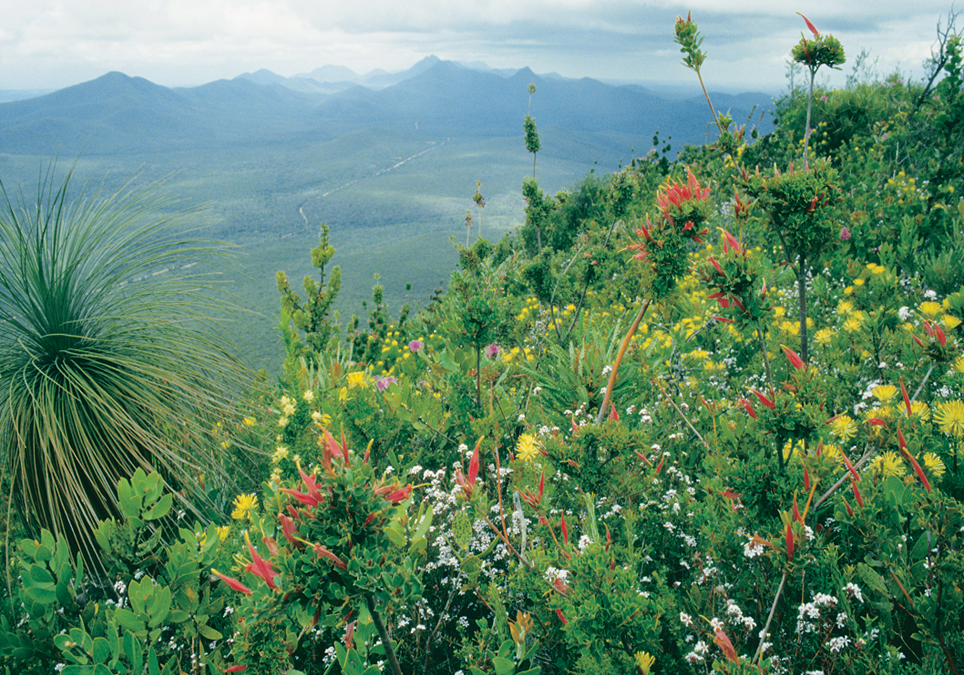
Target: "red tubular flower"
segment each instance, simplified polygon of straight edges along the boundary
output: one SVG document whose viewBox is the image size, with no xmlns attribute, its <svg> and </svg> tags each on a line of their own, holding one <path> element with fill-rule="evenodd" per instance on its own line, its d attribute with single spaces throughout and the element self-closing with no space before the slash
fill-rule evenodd
<svg viewBox="0 0 964 675">
<path fill-rule="evenodd" d="M 483 439 L 480 438 L 473 452 L 469 467 L 468 476 L 463 475 L 460 468 L 456 470 L 455 479 L 457 483 L 461 486 L 464 494 L 467 499 L 471 499 L 472 495 L 474 491 L 479 470 L 479 464 L 480 446 Z"/>
<path fill-rule="evenodd" d="M 740 403 L 742 404 L 749 415 L 754 419 L 758 419 L 758 416 L 752 406 L 749 400 L 745 399 L 740 399 Z"/>
<path fill-rule="evenodd" d="M 757 397 L 763 405 L 772 410 L 776 409 L 774 401 L 769 398 L 761 392 L 754 388 L 751 388 L 750 391 L 757 396 Z"/>
<path fill-rule="evenodd" d="M 785 346 L 781 345 L 782 349 L 793 367 L 798 370 L 801 370 L 805 369 L 805 365 L 802 360 L 797 353 Z"/>
<path fill-rule="evenodd" d="M 314 547 L 314 551 L 319 558 L 324 558 L 336 567 L 342 570 L 347 570 L 348 568 L 346 563 L 339 557 L 324 546 L 315 543 Z"/>
<path fill-rule="evenodd" d="M 218 577 L 228 585 L 231 589 L 242 593 L 249 596 L 253 594 L 252 590 L 236 579 L 222 574 L 215 569 L 212 569 L 212 573 Z"/>
<path fill-rule="evenodd" d="M 740 659 L 731 641 L 722 629 L 718 627 L 714 638 L 714 642 L 723 652 L 727 659 L 737 665 L 740 665 Z"/>
<path fill-rule="evenodd" d="M 407 486 L 397 489 L 387 495 L 387 499 L 393 504 L 397 504 L 409 498 L 413 488 L 412 484 Z"/>
<path fill-rule="evenodd" d="M 557 615 L 564 626 L 568 625 L 568 622 L 563 615 L 561 609 L 557 609 L 555 610 L 557 614 Z"/>
<path fill-rule="evenodd" d="M 743 252 L 739 243 L 735 237 L 725 229 L 721 228 L 725 241 L 724 243 L 729 245 L 732 250 L 737 253 Z"/>
<path fill-rule="evenodd" d="M 620 418 L 615 408 L 614 404 L 611 403 L 612 408 L 608 418 L 609 421 L 613 421 L 618 422 Z"/>
<path fill-rule="evenodd" d="M 859 480 L 860 477 L 855 468 L 853 464 L 842 450 L 840 450 L 840 454 L 844 460 L 846 466 L 850 472 L 854 480 Z"/>
<path fill-rule="evenodd" d="M 902 377 L 900 379 L 900 384 L 902 395 L 905 405 L 906 412 L 909 417 L 912 413 L 912 408 L 910 399 Z"/>
<path fill-rule="evenodd" d="M 557 577 L 553 583 L 553 587 L 555 590 L 563 595 L 567 595 L 569 590 L 568 586 L 567 586 L 562 578 Z"/>
<path fill-rule="evenodd" d="M 561 524 L 560 524 L 563 536 L 564 543 L 568 546 L 568 528 L 565 520 L 564 513 L 561 517 Z"/>
<path fill-rule="evenodd" d="M 812 22 L 805 16 L 801 12 L 797 12 L 804 20 L 807 26 L 811 31 L 815 37 L 821 37 L 818 31 Z"/>
<path fill-rule="evenodd" d="M 857 503 L 860 508 L 864 508 L 864 503 L 860 492 L 856 482 L 852 476 L 851 481 L 852 487 Z"/>
<path fill-rule="evenodd" d="M 286 540 L 292 545 L 300 550 L 302 546 L 295 538 L 297 527 L 294 520 L 290 517 L 282 514 L 278 516 L 282 527 L 282 532 Z"/>
<path fill-rule="evenodd" d="M 242 672 L 246 670 L 248 666 L 239 664 L 240 665 L 235 665 L 225 668 L 223 672 L 228 673 L 235 673 Z"/>
<path fill-rule="evenodd" d="M 293 489 L 285 488 L 281 488 L 281 491 L 285 492 L 294 497 L 298 501 L 306 506 L 315 507 L 320 503 L 320 500 L 308 494 Z"/>
<path fill-rule="evenodd" d="M 247 533 L 245 533 L 245 539 L 252 557 L 252 562 L 247 565 L 246 570 L 259 577 L 273 590 L 278 591 L 280 590 L 274 582 L 274 578 L 279 573 L 273 569 L 270 563 L 261 558 L 252 544 Z"/>
<path fill-rule="evenodd" d="M 934 327 L 935 334 L 938 341 L 942 347 L 946 347 L 947 341 L 946 335 L 939 325 L 935 324 Z"/>
<path fill-rule="evenodd" d="M 911 463 L 912 467 L 924 486 L 928 493 L 932 490 L 928 479 L 917 461 L 908 451 L 906 441 L 902 433 L 899 422 L 898 424 L 897 431 L 898 439 L 900 450 L 905 459 Z"/>
<path fill-rule="evenodd" d="M 798 506 L 797 496 L 795 492 L 793 503 L 793 514 L 794 520 L 802 524 L 803 524 L 803 520 L 800 513 Z"/>
<path fill-rule="evenodd" d="M 655 474 L 658 475 L 660 472 L 662 468 L 664 463 L 665 457 L 662 457 L 660 461 L 655 470 Z"/>
<path fill-rule="evenodd" d="M 726 276 L 717 260 L 711 255 L 706 258 L 713 266 L 719 275 Z"/>
<path fill-rule="evenodd" d="M 788 561 L 792 561 L 794 557 L 795 546 L 791 523 L 787 521 L 785 533 L 785 544 Z"/>
<path fill-rule="evenodd" d="M 844 504 L 849 516 L 852 518 L 854 517 L 854 514 L 852 509 L 846 499 L 844 497 Z"/>
</svg>

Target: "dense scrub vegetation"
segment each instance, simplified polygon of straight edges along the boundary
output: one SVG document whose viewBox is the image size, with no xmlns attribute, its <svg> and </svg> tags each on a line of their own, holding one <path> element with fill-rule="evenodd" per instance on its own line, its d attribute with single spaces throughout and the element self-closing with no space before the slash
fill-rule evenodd
<svg viewBox="0 0 964 675">
<path fill-rule="evenodd" d="M 242 490 L 215 475 L 208 481 L 209 524 L 178 511 L 160 475 L 140 471 L 120 481 L 114 516 L 98 525 L 99 571 L 86 573 L 68 538 L 34 531 L 7 555 L 15 574 L 0 633 L 0 656 L 8 669 L 66 674 L 166 672 L 333 673 L 958 673 L 964 665 L 964 354 L 964 202 L 962 48 L 952 22 L 943 28 L 926 82 L 868 75 L 862 58 L 844 90 L 823 90 L 811 75 L 844 62 L 843 47 L 807 22 L 808 33 L 792 51 L 810 80 L 781 99 L 776 131 L 761 138 L 709 107 L 719 140 L 671 158 L 661 145 L 609 177 L 591 175 L 570 190 L 549 196 L 529 177 L 525 225 L 509 237 L 459 248 L 459 268 L 423 311 L 391 314 L 376 286 L 367 314 L 342 333 L 329 312 L 341 278 L 326 227 L 310 258 L 320 274 L 299 289 L 278 273 L 286 358 L 276 384 L 264 386 L 254 412 L 203 431 L 202 441 L 232 458 L 262 448 L 254 482 Z M 681 17 L 675 27 L 686 65 L 698 73 L 705 57 L 695 23 Z"/>
</svg>

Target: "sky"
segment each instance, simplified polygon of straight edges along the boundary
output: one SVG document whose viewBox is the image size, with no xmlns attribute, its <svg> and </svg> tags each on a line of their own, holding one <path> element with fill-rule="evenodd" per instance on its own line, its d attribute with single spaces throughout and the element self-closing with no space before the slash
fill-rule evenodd
<svg viewBox="0 0 964 675">
<path fill-rule="evenodd" d="M 949 0 L 814 0 L 797 8 L 775 0 L 695 0 L 686 5 L 665 0 L 252 0 L 0 0 L 0 89 L 56 89 L 87 81 L 116 70 L 166 86 L 192 86 L 265 68 L 286 77 L 330 64 L 346 66 L 360 74 L 376 69 L 403 71 L 427 55 L 463 62 L 484 62 L 495 68 L 531 68 L 536 72 L 614 81 L 695 84 L 695 75 L 680 64 L 680 54 L 672 39 L 674 19 L 691 11 L 704 39 L 703 49 L 708 55 L 701 71 L 709 89 L 777 92 L 786 88 L 786 65 L 790 50 L 806 27 L 794 10 L 801 9 L 821 32 L 835 35 L 844 45 L 848 60 L 842 71 L 823 78 L 824 85 L 840 86 L 861 50 L 884 76 L 896 71 L 917 80 L 936 40 L 938 21 L 945 22 L 952 9 Z"/>
</svg>

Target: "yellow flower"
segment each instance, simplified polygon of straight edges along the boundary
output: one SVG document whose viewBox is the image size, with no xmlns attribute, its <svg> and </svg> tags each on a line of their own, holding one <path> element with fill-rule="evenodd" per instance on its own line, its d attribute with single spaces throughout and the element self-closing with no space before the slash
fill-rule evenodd
<svg viewBox="0 0 964 675">
<path fill-rule="evenodd" d="M 853 303 L 849 301 L 842 301 L 837 304 L 836 313 L 840 315 L 845 315 L 850 313 L 853 309 Z"/>
<path fill-rule="evenodd" d="M 927 316 L 935 316 L 938 314 L 942 313 L 942 307 L 938 302 L 928 301 L 921 304 L 919 308 L 921 312 Z"/>
<path fill-rule="evenodd" d="M 913 401 L 911 404 L 911 415 L 916 416 L 921 420 L 927 422 L 930 417 L 930 408 L 926 403 L 918 401 Z M 906 412 L 906 408 L 901 408 L 902 411 Z"/>
<path fill-rule="evenodd" d="M 826 328 L 818 330 L 814 336 L 814 340 L 815 344 L 823 346 L 827 345 L 831 342 L 833 335 L 832 329 Z"/>
<path fill-rule="evenodd" d="M 230 534 L 231 528 L 228 524 L 228 526 L 220 526 L 215 528 L 219 536 L 220 542 L 224 543 L 227 539 Z"/>
<path fill-rule="evenodd" d="M 853 419 L 847 415 L 838 415 L 831 425 L 831 429 L 835 436 L 842 442 L 847 442 L 856 435 L 857 430 L 857 426 Z"/>
<path fill-rule="evenodd" d="M 277 446 L 275 451 L 272 456 L 272 462 L 276 464 L 288 457 L 288 449 L 284 446 Z"/>
<path fill-rule="evenodd" d="M 896 395 L 897 391 L 896 387 L 893 385 L 879 385 L 872 390 L 873 396 L 883 403 L 887 403 Z"/>
<path fill-rule="evenodd" d="M 635 661 L 638 671 L 644 675 L 649 675 L 651 668 L 655 661 L 655 658 L 647 652 L 637 652 L 635 655 Z"/>
<path fill-rule="evenodd" d="M 855 333 L 861 330 L 863 326 L 863 323 L 861 319 L 854 317 L 846 320 L 843 326 L 844 330 L 849 333 Z"/>
<path fill-rule="evenodd" d="M 906 469 L 900 457 L 894 451 L 888 451 L 877 457 L 869 463 L 868 468 L 874 473 L 876 473 L 885 478 L 893 476 L 899 477 L 905 475 Z"/>
<path fill-rule="evenodd" d="M 367 377 L 365 372 L 358 371 L 360 372 L 354 372 L 347 375 L 348 388 L 360 388 L 365 386 Z"/>
<path fill-rule="evenodd" d="M 256 420 L 254 418 L 250 417 L 245 417 L 243 420 L 244 425 L 250 427 L 255 425 L 256 424 Z"/>
<path fill-rule="evenodd" d="M 530 462 L 540 454 L 538 441 L 533 434 L 522 434 L 518 440 L 516 448 L 516 455 L 519 460 L 526 462 Z"/>
<path fill-rule="evenodd" d="M 313 401 L 315 396 L 313 391 L 311 390 L 306 390 L 303 395 L 303 399 L 307 402 L 309 402 Z"/>
<path fill-rule="evenodd" d="M 242 520 L 251 517 L 251 512 L 258 508 L 258 500 L 256 494 L 241 494 L 236 497 L 233 503 L 234 509 L 231 515 L 234 520 Z"/>
<path fill-rule="evenodd" d="M 961 320 L 954 316 L 953 315 L 945 314 L 943 318 L 944 325 L 947 330 L 952 330 L 961 324 Z"/>
<path fill-rule="evenodd" d="M 853 282 L 854 286 L 859 286 L 857 287 L 864 285 L 865 281 L 863 278 L 855 278 Z"/>
<path fill-rule="evenodd" d="M 938 404 L 938 409 L 935 415 L 935 420 L 939 425 L 942 431 L 957 437 L 964 436 L 964 402 L 958 401 L 946 401 Z"/>
<path fill-rule="evenodd" d="M 938 456 L 931 452 L 924 453 L 923 461 L 924 467 L 927 473 L 934 477 L 940 478 L 945 473 L 946 469 L 944 464 Z"/>
<path fill-rule="evenodd" d="M 964 374 L 964 356 L 962 356 L 957 358 L 954 362 L 953 367 L 955 371 L 959 373 Z"/>
</svg>

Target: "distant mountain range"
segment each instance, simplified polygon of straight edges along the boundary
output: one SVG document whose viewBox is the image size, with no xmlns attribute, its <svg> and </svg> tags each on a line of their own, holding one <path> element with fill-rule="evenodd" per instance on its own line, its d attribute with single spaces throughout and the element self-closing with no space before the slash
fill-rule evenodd
<svg viewBox="0 0 964 675">
<path fill-rule="evenodd" d="M 637 85 L 616 86 L 588 78 L 570 79 L 555 74 L 537 75 L 527 68 L 511 71 L 491 69 L 483 64 L 465 65 L 431 56 L 402 73 L 375 71 L 361 76 L 344 67 L 328 66 L 288 78 L 263 70 L 190 88 L 169 88 L 117 72 L 41 96 L 0 104 L 0 153 L 34 155 L 89 156 L 207 148 L 221 145 L 332 139 L 360 129 L 375 128 L 429 137 L 520 137 L 529 99 L 527 88 L 533 82 L 538 90 L 532 97 L 531 112 L 540 129 L 564 130 L 572 134 L 608 135 L 634 143 L 658 130 L 663 138 L 672 135 L 675 145 L 704 142 L 709 115 L 702 96 L 679 100 Z M 758 106 L 769 108 L 772 96 L 759 92 L 736 95 L 713 94 L 715 106 L 742 122 Z M 770 129 L 770 120 L 758 108 L 752 120 L 764 133 Z"/>
</svg>

